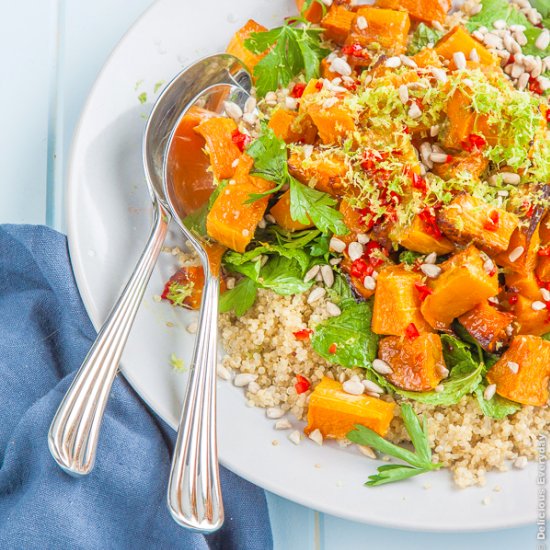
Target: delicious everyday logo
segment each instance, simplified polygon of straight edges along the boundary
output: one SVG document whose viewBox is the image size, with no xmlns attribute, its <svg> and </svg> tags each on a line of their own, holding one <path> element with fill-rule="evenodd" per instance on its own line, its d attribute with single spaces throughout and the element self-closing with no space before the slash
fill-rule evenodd
<svg viewBox="0 0 550 550">
<path fill-rule="evenodd" d="M 537 472 L 537 539 L 538 541 L 537 550 L 546 550 L 547 531 L 546 530 L 547 506 L 546 477 L 547 451 L 547 437 L 542 434 L 538 437 L 537 447 L 538 451 Z"/>
</svg>

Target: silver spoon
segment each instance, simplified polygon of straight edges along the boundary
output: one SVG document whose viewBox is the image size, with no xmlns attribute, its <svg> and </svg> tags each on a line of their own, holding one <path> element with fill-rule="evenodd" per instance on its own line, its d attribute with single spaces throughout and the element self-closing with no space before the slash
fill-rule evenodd
<svg viewBox="0 0 550 550">
<path fill-rule="evenodd" d="M 109 315 L 62 401 L 52 422 L 48 437 L 48 443 L 51 454 L 62 469 L 71 475 L 82 476 L 90 473 L 94 465 L 101 424 L 105 408 L 112 384 L 118 372 L 118 365 L 136 314 L 165 238 L 171 218 L 162 183 L 164 156 L 169 138 L 183 109 L 203 90 L 215 82 L 224 82 L 234 59 L 214 64 L 208 58 L 199 61 L 179 73 L 166 87 L 156 102 L 148 121 L 143 140 L 143 159 L 147 184 L 154 209 L 154 222 L 147 244 L 125 288 Z"/>
<path fill-rule="evenodd" d="M 224 522 L 223 504 L 219 479 L 216 436 L 216 380 L 219 273 L 213 273 L 210 267 L 203 237 L 188 229 L 184 222 L 186 215 L 191 214 L 183 206 L 182 196 L 171 170 L 169 151 L 177 129 L 176 125 L 169 139 L 165 159 L 165 192 L 171 212 L 186 238 L 190 241 L 200 257 L 204 272 L 204 286 L 197 334 L 190 367 L 190 374 L 181 415 L 173 458 L 167 496 L 169 509 L 176 522 L 195 531 L 208 533 L 217 530 Z M 225 67 L 227 79 L 208 85 L 193 104 L 218 113 L 223 109 L 223 99 L 231 100 L 242 107 L 249 96 L 252 83 L 249 74 L 237 59 L 227 53 L 204 59 L 209 65 L 209 71 Z M 180 121 L 191 106 L 181 113 Z"/>
</svg>

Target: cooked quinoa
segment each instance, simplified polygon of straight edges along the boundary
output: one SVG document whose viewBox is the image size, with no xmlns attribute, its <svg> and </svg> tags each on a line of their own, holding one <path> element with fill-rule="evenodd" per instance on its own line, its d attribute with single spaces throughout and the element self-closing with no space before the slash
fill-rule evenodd
<svg viewBox="0 0 550 550">
<path fill-rule="evenodd" d="M 298 341 L 292 333 L 305 328 L 313 328 L 327 317 L 325 301 L 321 299 L 311 305 L 307 303 L 307 295 L 281 296 L 267 290 L 260 290 L 255 305 L 240 319 L 231 314 L 221 315 L 220 332 L 224 351 L 223 366 L 237 373 L 249 373 L 258 376 L 245 390 L 247 402 L 251 406 L 266 408 L 277 407 L 301 420 L 306 419 L 308 396 L 324 375 L 343 382 L 361 373 L 361 369 L 349 369 L 329 364 L 313 351 L 308 342 Z M 484 485 L 486 472 L 493 470 L 506 471 L 520 456 L 531 460 L 536 457 L 536 443 L 538 435 L 547 431 L 550 424 L 550 407 L 523 407 L 519 412 L 502 420 L 495 420 L 484 415 L 473 396 L 465 396 L 460 403 L 450 406 L 432 406 L 410 401 L 417 413 L 424 414 L 427 419 L 434 460 L 442 462 L 453 474 L 456 485 L 462 488 L 474 485 Z M 387 439 L 395 443 L 409 441 L 397 408 Z M 312 382 L 311 390 L 299 395 L 295 391 L 296 374 L 301 374 Z M 516 466 L 522 466 L 524 461 L 520 458 Z M 387 394 L 383 399 L 392 400 Z"/>
</svg>

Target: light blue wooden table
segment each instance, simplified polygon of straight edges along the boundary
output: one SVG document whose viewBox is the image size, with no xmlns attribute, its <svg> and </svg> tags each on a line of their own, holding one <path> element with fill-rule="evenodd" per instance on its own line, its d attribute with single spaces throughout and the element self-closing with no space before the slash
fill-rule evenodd
<svg viewBox="0 0 550 550">
<path fill-rule="evenodd" d="M 74 129 L 82 106 L 95 78 L 110 52 L 131 23 L 151 4 L 153 0 L 96 0 L 90 3 L 79 0 L 28 0 L 24 2 L 10 2 L 2 0 L 3 13 L 0 20 L 0 50 L 2 73 L 0 81 L 0 103 L 3 111 L 0 132 L 0 222 L 46 224 L 64 232 L 64 215 L 63 194 L 68 154 Z M 534 527 L 478 534 L 446 534 L 412 533 L 362 525 L 318 513 L 270 494 L 268 498 L 276 550 L 306 550 L 313 549 L 336 550 L 372 548 L 395 549 L 477 549 L 522 550 L 536 547 Z"/>
</svg>

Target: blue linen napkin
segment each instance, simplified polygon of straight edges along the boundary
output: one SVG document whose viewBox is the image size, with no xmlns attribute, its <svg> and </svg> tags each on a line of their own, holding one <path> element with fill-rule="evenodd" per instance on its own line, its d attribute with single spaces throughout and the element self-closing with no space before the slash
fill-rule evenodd
<svg viewBox="0 0 550 550">
<path fill-rule="evenodd" d="M 104 419 L 94 471 L 86 478 L 75 479 L 62 472 L 49 454 L 47 443 L 48 428 L 61 399 L 96 335 L 83 307 L 71 270 L 65 237 L 45 227 L 0 225 L 0 548 L 4 550 L 18 549 L 123 549 L 156 548 L 261 550 L 272 548 L 272 538 L 264 492 L 223 468 L 221 472 L 226 516 L 224 527 L 218 533 L 205 537 L 186 531 L 174 523 L 166 508 L 165 495 L 175 434 L 145 406 L 121 376 L 115 381 Z"/>
</svg>

